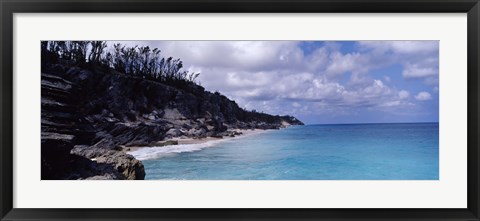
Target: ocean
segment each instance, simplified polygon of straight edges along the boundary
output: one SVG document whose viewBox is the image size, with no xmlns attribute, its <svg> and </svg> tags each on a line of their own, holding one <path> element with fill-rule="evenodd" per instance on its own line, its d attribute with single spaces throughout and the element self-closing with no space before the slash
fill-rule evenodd
<svg viewBox="0 0 480 221">
<path fill-rule="evenodd" d="M 161 147 L 144 148 L 130 153 L 144 162 L 146 174 L 145 179 L 156 180 L 439 180 L 439 123 L 396 123 L 394 124 L 350 124 L 293 126 L 278 130 L 269 130 L 259 133 L 199 144 L 180 145 Z"/>
</svg>

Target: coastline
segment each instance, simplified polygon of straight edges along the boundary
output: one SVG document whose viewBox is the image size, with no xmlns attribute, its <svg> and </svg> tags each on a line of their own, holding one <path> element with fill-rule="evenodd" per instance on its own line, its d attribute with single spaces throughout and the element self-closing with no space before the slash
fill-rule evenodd
<svg viewBox="0 0 480 221">
<path fill-rule="evenodd" d="M 161 144 L 157 146 L 153 145 L 149 146 L 131 146 L 122 148 L 122 151 L 135 157 L 136 159 L 141 160 L 149 159 L 160 158 L 160 155 L 164 155 L 172 153 L 190 152 L 200 150 L 205 148 L 210 147 L 217 143 L 222 142 L 238 139 L 245 138 L 250 136 L 259 134 L 267 132 L 273 130 L 267 129 L 236 129 L 231 131 L 234 131 L 242 133 L 233 137 L 227 136 L 220 138 L 215 137 L 195 138 L 175 138 L 159 141 L 157 142 Z M 145 156 L 151 151 L 152 156 Z"/>
<path fill-rule="evenodd" d="M 321 125 L 303 126 L 278 131 L 219 143 L 203 149 L 192 149 L 190 153 L 183 153 L 175 152 L 166 155 L 162 153 L 159 158 L 155 159 L 150 158 L 143 161 L 145 168 L 147 180 L 438 180 L 438 144 L 438 124 L 412 124 L 408 125 L 390 124 L 371 124 L 367 125 L 339 125 L 325 126 Z M 150 152 L 143 152 L 141 157 L 147 157 Z M 173 145 L 171 151 L 176 151 Z M 184 152 L 186 147 L 180 147 Z"/>
<path fill-rule="evenodd" d="M 194 80 L 200 74 L 181 69 L 181 60 L 170 57 L 160 63 L 162 56 L 146 47 L 120 47 L 120 43 L 114 48 L 129 52 L 128 56 L 116 54 L 116 59 L 111 60 L 107 53 L 108 41 L 42 41 L 41 56 L 41 180 L 90 179 L 145 179 L 144 165 L 130 154 L 132 150 L 148 152 L 153 150 L 158 152 L 182 152 L 184 148 L 194 150 L 217 142 L 228 140 L 232 137 L 242 137 L 237 129 L 276 129 L 290 125 L 304 125 L 296 117 L 288 115 L 274 115 L 244 108 L 218 91 L 210 92 Z M 87 53 L 88 48 L 95 48 L 87 60 L 80 52 Z M 151 68 L 164 65 L 164 70 L 157 69 L 155 74 Z M 129 58 L 130 63 L 111 63 Z M 137 65 L 148 61 L 150 65 Z M 247 135 L 251 131 L 242 131 Z"/>
</svg>

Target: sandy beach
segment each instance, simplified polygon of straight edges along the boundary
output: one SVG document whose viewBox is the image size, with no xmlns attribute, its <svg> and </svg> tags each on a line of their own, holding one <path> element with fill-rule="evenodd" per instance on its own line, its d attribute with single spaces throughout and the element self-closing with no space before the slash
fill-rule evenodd
<svg viewBox="0 0 480 221">
<path fill-rule="evenodd" d="M 168 139 L 161 141 L 157 142 L 162 145 L 157 146 L 153 145 L 149 146 L 134 146 L 124 147 L 123 150 L 124 152 L 128 153 L 136 151 L 147 148 L 166 148 L 171 146 L 186 145 L 201 144 L 210 142 L 225 141 L 233 139 L 244 138 L 253 135 L 265 132 L 270 130 L 256 129 L 235 129 L 235 131 L 243 134 L 233 137 L 225 136 L 222 138 L 211 137 L 201 138 L 176 138 Z"/>
</svg>

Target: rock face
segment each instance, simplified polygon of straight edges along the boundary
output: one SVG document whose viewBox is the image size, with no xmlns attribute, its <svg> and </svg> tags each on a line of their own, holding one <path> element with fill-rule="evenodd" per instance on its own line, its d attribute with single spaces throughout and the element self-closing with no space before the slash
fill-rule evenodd
<svg viewBox="0 0 480 221">
<path fill-rule="evenodd" d="M 304 124 L 292 116 L 274 116 L 263 113 L 250 112 L 241 108 L 233 101 L 218 93 L 212 93 L 197 85 L 168 85 L 119 73 L 107 68 L 86 66 L 81 67 L 64 64 L 47 64 L 42 64 L 42 179 L 143 179 L 145 175 L 142 163 L 131 156 L 120 151 L 122 146 L 145 146 L 168 138 L 181 137 L 201 138 L 211 136 L 219 137 L 226 136 L 235 136 L 234 129 L 276 129 L 290 125 L 302 125 Z"/>
<path fill-rule="evenodd" d="M 102 149 L 90 147 L 92 141 L 96 136 L 96 131 L 83 117 L 79 109 L 83 102 L 80 98 L 83 91 L 82 87 L 66 79 L 61 75 L 66 71 L 62 65 L 55 65 L 48 69 L 50 74 L 42 73 L 42 79 L 41 83 L 42 93 L 41 105 L 42 109 L 41 118 L 42 129 L 41 144 L 41 176 L 43 180 L 54 179 L 144 179 L 145 175 L 143 164 L 132 156 L 119 151 L 114 150 Z M 91 159 L 98 156 L 96 160 Z"/>
<path fill-rule="evenodd" d="M 42 95 L 41 100 L 41 107 L 42 111 L 41 116 L 41 157 L 42 179 L 53 179 L 63 177 L 68 171 L 69 165 L 73 159 L 70 154 L 70 152 L 76 142 L 76 132 L 74 128 L 76 120 L 75 111 L 75 104 L 70 100 L 74 92 L 73 87 L 73 83 L 58 76 L 42 73 L 41 90 Z M 52 71 L 59 71 L 54 68 Z"/>
</svg>

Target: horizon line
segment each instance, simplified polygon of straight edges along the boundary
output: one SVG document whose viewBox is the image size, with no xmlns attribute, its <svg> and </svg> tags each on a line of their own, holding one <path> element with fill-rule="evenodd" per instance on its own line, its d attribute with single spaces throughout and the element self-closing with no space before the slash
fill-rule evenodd
<svg viewBox="0 0 480 221">
<path fill-rule="evenodd" d="M 346 125 L 363 124 L 413 124 L 430 123 L 439 123 L 438 121 L 436 122 L 430 121 L 432 122 L 389 122 L 373 123 L 375 122 L 367 123 L 314 123 L 308 124 L 310 123 L 305 123 L 305 125 Z"/>
</svg>

